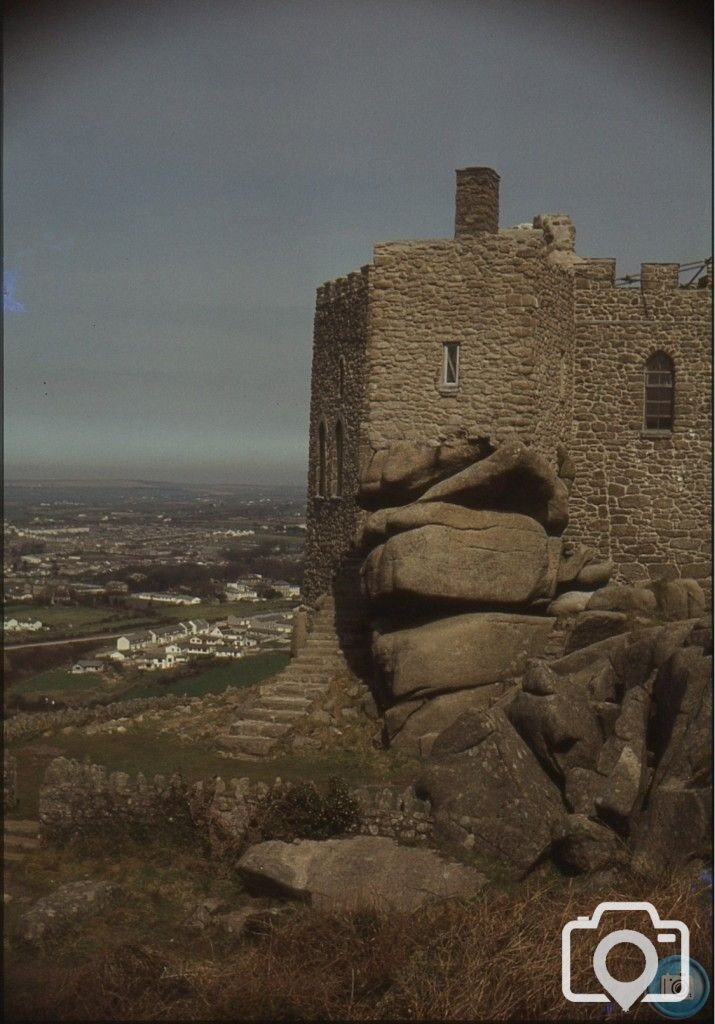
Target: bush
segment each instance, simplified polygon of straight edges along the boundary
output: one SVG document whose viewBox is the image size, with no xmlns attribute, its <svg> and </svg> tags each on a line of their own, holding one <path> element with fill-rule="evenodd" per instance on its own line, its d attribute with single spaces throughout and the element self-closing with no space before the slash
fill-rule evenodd
<svg viewBox="0 0 715 1024">
<path fill-rule="evenodd" d="M 323 797 L 312 783 L 302 783 L 295 786 L 269 804 L 260 828 L 263 839 L 291 841 L 295 838 L 324 839 L 354 830 L 359 823 L 359 811 L 357 802 L 344 782 L 333 776 L 329 781 L 327 791 Z"/>
</svg>

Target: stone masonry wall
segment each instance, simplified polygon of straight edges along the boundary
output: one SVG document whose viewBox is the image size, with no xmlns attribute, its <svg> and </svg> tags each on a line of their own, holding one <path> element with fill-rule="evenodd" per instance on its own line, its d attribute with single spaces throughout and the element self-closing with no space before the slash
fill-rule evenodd
<svg viewBox="0 0 715 1024">
<path fill-rule="evenodd" d="M 707 581 L 711 574 L 711 373 L 711 288 L 679 288 L 676 264 L 643 264 L 640 289 L 614 287 L 614 260 L 591 260 L 576 269 L 574 284 L 576 344 L 574 430 L 570 451 L 576 463 L 576 482 L 571 498 L 571 522 L 566 535 L 597 547 L 602 555 L 613 559 L 622 578 L 630 581 L 673 574 Z M 644 362 L 656 351 L 664 351 L 675 363 L 675 406 L 673 434 L 659 437 L 644 432 Z"/>
<path fill-rule="evenodd" d="M 77 837 L 95 835 L 99 832 L 108 837 L 138 829 L 146 834 L 161 832 L 176 826 L 192 829 L 202 835 L 215 853 L 235 850 L 246 842 L 255 841 L 251 834 L 252 824 L 260 818 L 262 808 L 292 787 L 278 778 L 271 784 L 237 777 L 226 782 L 219 778 L 187 784 L 177 773 L 169 778 L 159 774 L 149 781 L 140 773 L 134 778 L 123 772 L 109 772 L 102 766 L 57 757 L 48 767 L 40 793 L 40 833 L 44 841 L 60 844 Z M 359 808 L 358 833 L 393 837 L 408 842 L 428 842 L 433 833 L 430 803 L 417 798 L 410 787 L 403 789 L 383 785 L 358 787 L 353 793 Z"/>
<path fill-rule="evenodd" d="M 552 461 L 563 444 L 577 467 L 568 537 L 594 547 L 615 563 L 617 576 L 626 581 L 673 574 L 708 581 L 711 575 L 711 390 L 711 288 L 679 288 L 677 264 L 643 264 L 641 289 L 615 288 L 613 260 L 582 260 L 574 252 L 575 228 L 565 214 L 541 214 L 528 226 L 498 230 L 499 175 L 487 168 L 467 168 L 457 173 L 456 239 L 376 244 L 373 265 L 318 290 L 312 384 L 306 595 L 311 602 L 326 588 L 342 553 L 350 547 L 363 516 L 354 499 L 359 474 L 373 452 L 400 440 L 435 444 L 452 436 L 487 437 L 495 444 L 514 432 Z M 675 425 L 671 436 L 657 437 L 643 431 L 644 363 L 657 350 L 666 352 L 675 362 Z M 330 445 L 337 416 L 345 422 L 344 497 L 316 497 L 318 424 L 324 418 Z M 460 344 L 459 387 L 442 387 L 443 344 Z M 341 399 L 338 384 L 342 356 L 346 384 Z"/>
<path fill-rule="evenodd" d="M 343 551 L 348 549 L 356 533 L 361 514 L 355 500 L 358 484 L 365 391 L 365 355 L 371 268 L 365 266 L 361 271 L 326 284 L 318 289 L 315 315 L 310 420 L 308 512 L 304 593 L 306 600 L 311 603 L 328 588 L 332 574 Z M 327 464 L 327 495 L 319 495 L 319 433 L 321 421 L 325 425 Z M 337 474 L 336 425 L 340 421 L 343 432 L 343 480 L 342 495 L 336 495 Z"/>
<path fill-rule="evenodd" d="M 498 441 L 514 431 L 553 460 L 557 445 L 567 440 L 571 379 L 572 341 L 570 303 L 571 279 L 566 270 L 548 263 L 543 230 L 525 228 L 479 235 L 471 239 L 379 244 L 376 248 L 368 350 L 368 435 L 373 451 L 402 438 L 430 442 L 461 432 Z M 459 387 L 455 390 L 441 387 L 443 343 L 460 342 Z"/>
</svg>

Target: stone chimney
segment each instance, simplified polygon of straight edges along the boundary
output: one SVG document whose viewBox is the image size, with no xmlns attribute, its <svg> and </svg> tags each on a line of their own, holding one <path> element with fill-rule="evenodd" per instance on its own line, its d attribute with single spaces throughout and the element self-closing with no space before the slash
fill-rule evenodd
<svg viewBox="0 0 715 1024">
<path fill-rule="evenodd" d="M 499 228 L 499 176 L 493 169 L 486 167 L 472 167 L 456 170 L 457 183 L 456 198 L 455 233 L 456 239 L 473 237 L 484 232 L 497 233 Z"/>
</svg>

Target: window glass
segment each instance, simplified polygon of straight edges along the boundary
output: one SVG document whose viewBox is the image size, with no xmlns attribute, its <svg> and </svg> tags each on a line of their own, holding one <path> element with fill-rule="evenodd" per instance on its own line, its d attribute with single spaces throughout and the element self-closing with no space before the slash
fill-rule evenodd
<svg viewBox="0 0 715 1024">
<path fill-rule="evenodd" d="M 459 343 L 446 343 L 443 347 L 443 360 L 442 385 L 457 386 L 459 379 Z"/>
<path fill-rule="evenodd" d="M 656 353 L 647 360 L 645 368 L 645 385 L 644 424 L 646 430 L 654 430 L 671 431 L 673 427 L 674 411 L 674 367 L 671 359 L 663 353 Z"/>
</svg>

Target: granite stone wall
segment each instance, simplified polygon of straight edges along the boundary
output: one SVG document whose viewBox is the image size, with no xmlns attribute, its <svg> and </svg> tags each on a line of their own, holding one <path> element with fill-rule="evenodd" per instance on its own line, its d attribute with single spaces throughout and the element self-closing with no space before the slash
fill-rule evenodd
<svg viewBox="0 0 715 1024">
<path fill-rule="evenodd" d="M 565 214 L 539 214 L 530 225 L 498 230 L 498 175 L 486 167 L 458 171 L 455 240 L 377 243 L 372 265 L 319 289 L 316 310 L 312 385 L 306 595 L 310 603 L 327 588 L 341 555 L 349 549 L 364 518 L 354 499 L 360 472 L 374 452 L 402 440 L 436 444 L 450 437 L 486 437 L 496 444 L 513 432 L 554 462 L 560 445 L 572 456 L 577 470 L 568 537 L 594 547 L 615 563 L 617 579 L 634 580 L 671 574 L 710 580 L 711 450 L 711 287 L 678 287 L 678 264 L 643 264 L 641 288 L 616 288 L 614 260 L 581 259 L 574 252 L 575 228 Z M 675 425 L 669 437 L 643 431 L 644 363 L 656 351 L 664 351 L 676 362 Z M 333 430 L 338 417 L 344 422 L 344 496 L 317 496 L 319 423 L 326 423 L 329 472 L 334 473 Z M 443 345 L 460 344 L 459 386 L 443 385 Z M 345 385 L 340 395 L 341 360 Z"/>
<path fill-rule="evenodd" d="M 640 289 L 614 287 L 615 261 L 591 260 L 576 268 L 574 283 L 574 316 L 576 345 L 574 427 L 569 449 L 576 465 L 576 483 L 570 500 L 571 522 L 566 535 L 596 547 L 604 557 L 612 558 L 621 578 L 629 581 L 666 576 L 694 577 L 706 583 L 711 577 L 711 416 L 711 287 L 678 287 L 678 264 L 643 264 Z M 649 432 L 644 429 L 644 372 L 646 359 L 659 350 L 667 354 L 675 365 L 675 408 L 672 434 Z"/>
<path fill-rule="evenodd" d="M 342 553 L 349 548 L 356 534 L 361 514 L 355 500 L 358 484 L 362 429 L 365 412 L 365 359 L 371 268 L 365 267 L 360 271 L 326 284 L 318 289 L 315 315 L 310 420 L 308 509 L 306 551 L 306 568 L 303 591 L 307 601 L 312 602 L 328 588 L 332 574 Z M 325 432 L 325 493 L 320 493 L 320 438 L 321 423 Z M 342 432 L 342 487 L 338 487 L 338 443 L 335 430 L 339 422 Z"/>
<path fill-rule="evenodd" d="M 170 694 L 161 696 L 142 698 L 134 698 L 97 705 L 17 714 L 3 721 L 3 741 L 9 743 L 37 736 L 69 726 L 80 727 L 89 723 L 115 720 L 123 716 L 132 716 L 147 711 L 170 708 L 179 705 L 197 702 L 202 698 Z"/>
<path fill-rule="evenodd" d="M 381 244 L 375 247 L 374 278 L 367 357 L 368 439 L 372 451 L 402 439 L 431 442 L 461 433 L 500 441 L 513 431 L 554 459 L 557 445 L 567 439 L 553 432 L 566 429 L 566 416 L 561 412 L 570 402 L 572 340 L 569 300 L 571 284 L 568 272 L 547 263 L 543 231 L 527 228 L 480 235 L 464 240 Z M 442 385 L 443 344 L 450 342 L 460 344 L 459 385 L 453 389 Z M 559 366 L 564 358 L 563 393 L 559 394 Z"/>
</svg>

